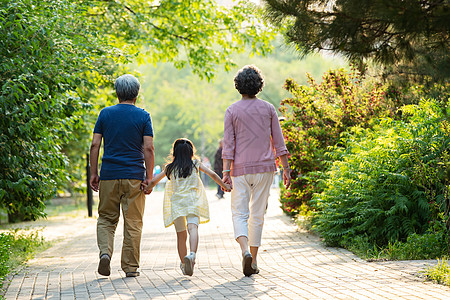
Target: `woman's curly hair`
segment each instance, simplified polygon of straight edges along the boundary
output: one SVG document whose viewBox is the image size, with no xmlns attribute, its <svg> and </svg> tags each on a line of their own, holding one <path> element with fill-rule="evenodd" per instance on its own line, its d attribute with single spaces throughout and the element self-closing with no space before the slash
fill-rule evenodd
<svg viewBox="0 0 450 300">
<path fill-rule="evenodd" d="M 234 78 L 235 87 L 241 95 L 247 94 L 252 97 L 258 94 L 262 89 L 264 85 L 264 79 L 262 75 L 260 70 L 255 66 L 251 65 L 248 65 L 243 67 L 243 68 L 239 70 Z"/>
</svg>

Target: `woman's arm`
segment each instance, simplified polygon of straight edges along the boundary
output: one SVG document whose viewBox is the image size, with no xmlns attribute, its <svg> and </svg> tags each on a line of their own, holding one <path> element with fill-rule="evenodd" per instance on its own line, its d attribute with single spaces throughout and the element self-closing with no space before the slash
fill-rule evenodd
<svg viewBox="0 0 450 300">
<path fill-rule="evenodd" d="M 283 181 L 286 188 L 289 188 L 291 181 L 290 173 L 290 169 L 288 161 L 288 155 L 289 153 L 285 144 L 284 138 L 277 114 L 276 113 L 275 109 L 272 104 L 271 108 L 272 110 L 272 121 L 271 125 L 272 137 L 272 141 L 275 152 L 275 156 L 279 158 L 283 167 Z"/>
<path fill-rule="evenodd" d="M 281 157 L 282 155 L 289 154 L 289 153 L 286 147 L 284 137 L 282 131 L 277 114 L 272 104 L 271 109 L 272 111 L 271 124 L 272 141 L 275 152 L 275 157 Z M 285 167 L 287 166 L 283 164 L 284 168 Z"/>
<path fill-rule="evenodd" d="M 222 154 L 223 164 L 223 182 L 230 185 L 232 190 L 232 180 L 230 175 L 231 165 L 234 159 L 236 138 L 234 128 L 233 119 L 230 106 L 226 111 L 224 121 L 224 133 Z"/>
<path fill-rule="evenodd" d="M 200 164 L 200 171 L 204 172 L 205 173 L 210 177 L 218 184 L 222 187 L 227 191 L 231 191 L 231 186 L 228 184 L 224 183 L 220 177 L 213 171 L 208 168 L 201 163 Z"/>
<path fill-rule="evenodd" d="M 287 154 L 285 154 L 279 157 L 279 158 L 283 167 L 283 181 L 286 189 L 288 189 L 290 185 L 291 182 L 290 169 L 288 161 L 288 157 Z"/>
<path fill-rule="evenodd" d="M 229 184 L 232 190 L 232 180 L 230 174 L 230 172 L 232 161 L 231 159 L 223 159 L 223 179 L 222 179 L 224 183 Z"/>
</svg>

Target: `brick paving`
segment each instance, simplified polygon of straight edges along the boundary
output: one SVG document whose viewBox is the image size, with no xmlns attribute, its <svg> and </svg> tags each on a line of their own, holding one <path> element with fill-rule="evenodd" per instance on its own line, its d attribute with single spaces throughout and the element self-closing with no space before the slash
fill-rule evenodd
<svg viewBox="0 0 450 300">
<path fill-rule="evenodd" d="M 434 265 L 435 261 L 365 262 L 344 249 L 324 247 L 319 238 L 307 232 L 298 230 L 289 217 L 283 215 L 279 207 L 277 189 L 272 191 L 263 234 L 263 242 L 258 259 L 261 274 L 244 277 L 241 270 L 241 256 L 238 244 L 233 240 L 229 193 L 222 201 L 215 198 L 214 191 L 207 192 L 210 201 L 211 221 L 206 224 L 201 224 L 199 229 L 200 241 L 194 275 L 190 277 L 181 275 L 176 248 L 176 237 L 173 227 L 164 228 L 162 217 L 162 192 L 155 192 L 147 197 L 141 252 L 141 276 L 127 279 L 120 269 L 120 254 L 123 225 L 120 221 L 116 234 L 115 253 L 111 261 L 112 275 L 106 278 L 97 273 L 98 254 L 96 245 L 95 218 L 77 218 L 60 221 L 46 227 L 43 234 L 50 239 L 65 237 L 52 247 L 41 253 L 7 280 L 4 293 L 5 299 L 450 299 L 450 288 L 429 282 L 416 275 L 428 265 Z"/>
</svg>

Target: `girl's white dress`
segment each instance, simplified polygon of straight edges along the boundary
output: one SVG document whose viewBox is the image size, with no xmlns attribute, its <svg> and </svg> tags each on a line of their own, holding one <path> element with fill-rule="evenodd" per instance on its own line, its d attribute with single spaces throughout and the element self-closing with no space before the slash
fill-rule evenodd
<svg viewBox="0 0 450 300">
<path fill-rule="evenodd" d="M 179 217 L 191 214 L 198 216 L 200 220 L 200 223 L 205 223 L 209 221 L 209 207 L 205 189 L 199 175 L 199 170 L 200 162 L 197 160 L 193 160 L 195 167 L 192 171 L 191 175 L 186 178 L 178 178 L 171 173 L 171 179 L 166 182 L 163 206 L 164 225 L 167 227 L 173 224 L 174 220 Z"/>
</svg>

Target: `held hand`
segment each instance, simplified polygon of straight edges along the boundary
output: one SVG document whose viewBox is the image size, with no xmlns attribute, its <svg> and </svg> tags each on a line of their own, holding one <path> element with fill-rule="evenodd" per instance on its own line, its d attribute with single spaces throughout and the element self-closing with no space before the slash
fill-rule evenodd
<svg viewBox="0 0 450 300">
<path fill-rule="evenodd" d="M 150 188 L 146 185 L 141 184 L 141 189 L 144 193 L 144 194 L 148 195 L 149 194 L 154 190 L 152 189 L 148 189 Z"/>
<path fill-rule="evenodd" d="M 98 192 L 99 188 L 99 176 L 97 175 L 91 175 L 90 182 L 90 186 L 93 191 Z"/>
<path fill-rule="evenodd" d="M 147 195 L 151 193 L 153 189 L 151 188 L 150 188 L 149 184 L 150 180 L 146 178 L 141 184 L 141 189 L 144 193 L 145 194 Z"/>
<path fill-rule="evenodd" d="M 230 173 L 227 172 L 223 174 L 223 182 L 230 187 L 229 188 L 228 190 L 227 190 L 222 187 L 222 190 L 226 192 L 230 192 L 233 188 L 232 181 L 230 174 Z"/>
<path fill-rule="evenodd" d="M 289 169 L 285 169 L 284 171 L 283 169 L 283 182 L 285 186 L 286 189 L 288 189 L 290 185 L 291 181 L 290 171 Z"/>
<path fill-rule="evenodd" d="M 221 189 L 225 192 L 231 192 L 232 188 L 231 185 L 230 185 L 226 183 L 225 184 L 226 188 L 221 187 L 223 188 Z"/>
</svg>

